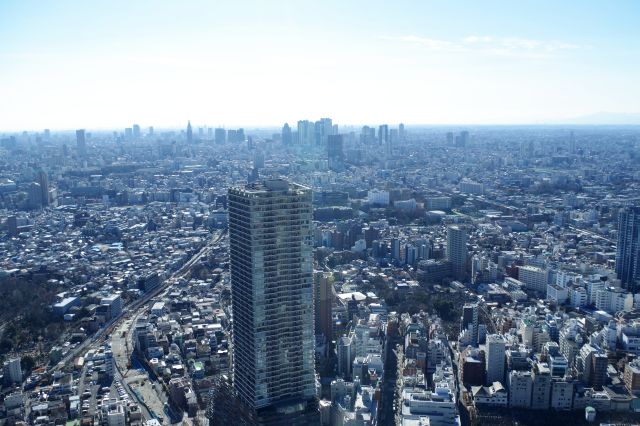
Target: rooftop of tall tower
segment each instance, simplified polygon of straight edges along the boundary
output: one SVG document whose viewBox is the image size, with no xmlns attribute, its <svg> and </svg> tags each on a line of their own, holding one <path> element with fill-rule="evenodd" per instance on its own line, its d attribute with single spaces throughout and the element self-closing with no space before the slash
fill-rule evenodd
<svg viewBox="0 0 640 426">
<path fill-rule="evenodd" d="M 283 179 L 273 179 L 269 180 L 264 180 L 262 183 L 266 189 L 274 191 L 283 191 L 288 189 L 289 187 L 289 182 Z"/>
<path fill-rule="evenodd" d="M 251 183 L 241 187 L 230 188 L 230 192 L 258 193 L 271 192 L 300 191 L 310 191 L 308 187 L 298 184 L 290 182 L 284 179 L 266 179 L 257 182 Z"/>
</svg>

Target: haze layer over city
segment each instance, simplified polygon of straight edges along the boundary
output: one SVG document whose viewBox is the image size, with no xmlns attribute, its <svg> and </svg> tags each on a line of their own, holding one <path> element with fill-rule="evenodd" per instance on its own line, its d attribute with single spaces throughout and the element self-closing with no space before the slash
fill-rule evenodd
<svg viewBox="0 0 640 426">
<path fill-rule="evenodd" d="M 0 425 L 161 425 L 414 426 L 640 424 L 640 142 L 640 4 L 632 1 L 341 2 L 279 1 L 92 2 L 8 1 L 0 3 L 0 228 Z"/>
</svg>

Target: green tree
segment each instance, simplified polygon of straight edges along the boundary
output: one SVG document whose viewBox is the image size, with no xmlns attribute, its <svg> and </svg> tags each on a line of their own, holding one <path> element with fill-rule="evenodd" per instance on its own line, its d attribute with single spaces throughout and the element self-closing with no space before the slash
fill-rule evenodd
<svg viewBox="0 0 640 426">
<path fill-rule="evenodd" d="M 0 354 L 4 355 L 5 354 L 9 353 L 12 349 L 13 348 L 13 344 L 12 340 L 4 337 L 0 340 Z"/>
<path fill-rule="evenodd" d="M 22 357 L 20 364 L 23 371 L 23 372 L 28 373 L 32 371 L 35 366 L 35 361 L 32 357 L 27 355 L 27 356 Z"/>
</svg>

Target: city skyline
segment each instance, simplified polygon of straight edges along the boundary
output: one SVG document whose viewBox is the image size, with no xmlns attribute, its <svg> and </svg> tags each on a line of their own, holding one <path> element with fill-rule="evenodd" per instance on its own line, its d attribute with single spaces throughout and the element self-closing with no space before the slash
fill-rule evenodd
<svg viewBox="0 0 640 426">
<path fill-rule="evenodd" d="M 0 89 L 10 101 L 0 107 L 0 131 L 119 127 L 131 121 L 179 126 L 187 120 L 234 126 L 247 123 L 253 126 L 275 125 L 300 116 L 331 116 L 343 123 L 400 122 L 407 124 L 548 124 L 590 122 L 606 124 L 640 123 L 636 77 L 640 58 L 638 47 L 629 42 L 640 35 L 633 19 L 640 7 L 633 2 L 618 2 L 604 6 L 594 3 L 527 3 L 485 2 L 482 6 L 457 2 L 442 4 L 407 2 L 396 5 L 354 3 L 344 4 L 279 3 L 279 7 L 259 2 L 209 5 L 203 2 L 153 4 L 141 2 L 119 8 L 70 1 L 50 3 L 8 2 L 0 6 L 0 33 L 7 43 L 0 47 Z"/>
<path fill-rule="evenodd" d="M 399 124 L 364 126 L 352 132 L 326 115 L 265 132 L 248 128 L 204 129 L 189 121 L 177 133 L 134 126 L 94 135 L 89 131 L 0 136 L 0 281 L 5 325 L 0 335 L 5 413 L 27 423 L 48 416 L 57 423 L 144 425 L 180 424 L 186 416 L 199 424 L 282 425 L 333 425 L 357 422 L 365 426 L 426 423 L 438 426 L 469 425 L 469 415 L 483 423 L 497 419 L 524 419 L 534 409 L 536 421 L 550 415 L 549 424 L 562 424 L 583 412 L 604 422 L 636 418 L 640 396 L 640 328 L 638 225 L 640 134 L 637 127 L 412 127 Z"/>
<path fill-rule="evenodd" d="M 232 2 L 150 0 L 95 2 L 72 0 L 0 0 L 0 236 L 0 419 L 3 425 L 198 426 L 421 426 L 640 424 L 640 43 L 640 2 L 584 0 L 384 1 L 239 0 Z"/>
</svg>

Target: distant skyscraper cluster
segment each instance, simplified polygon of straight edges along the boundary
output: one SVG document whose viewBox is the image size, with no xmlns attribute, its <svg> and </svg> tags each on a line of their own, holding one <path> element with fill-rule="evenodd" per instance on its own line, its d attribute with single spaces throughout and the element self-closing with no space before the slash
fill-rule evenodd
<svg viewBox="0 0 640 426">
<path fill-rule="evenodd" d="M 449 132 L 446 134 L 447 144 L 450 145 L 454 145 L 462 148 L 467 146 L 469 141 L 469 131 L 462 131 L 456 136 L 453 132 Z"/>
<path fill-rule="evenodd" d="M 293 136 L 294 140 L 300 145 L 304 146 L 321 145 L 326 145 L 326 141 L 329 135 L 337 134 L 337 127 L 333 126 L 331 118 L 323 118 L 318 121 L 314 122 L 306 120 L 297 121 L 297 131 Z"/>
</svg>

